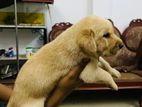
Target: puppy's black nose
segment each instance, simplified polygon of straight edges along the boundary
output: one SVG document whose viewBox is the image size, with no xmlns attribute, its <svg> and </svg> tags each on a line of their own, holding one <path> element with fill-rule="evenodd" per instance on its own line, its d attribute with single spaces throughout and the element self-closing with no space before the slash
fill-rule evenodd
<svg viewBox="0 0 142 107">
<path fill-rule="evenodd" d="M 123 44 L 119 44 L 119 45 L 120 50 L 123 46 Z"/>
</svg>

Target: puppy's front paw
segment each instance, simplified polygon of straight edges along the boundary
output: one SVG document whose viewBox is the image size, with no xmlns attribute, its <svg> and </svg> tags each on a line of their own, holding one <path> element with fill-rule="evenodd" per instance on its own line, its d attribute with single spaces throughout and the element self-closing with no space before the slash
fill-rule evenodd
<svg viewBox="0 0 142 107">
<path fill-rule="evenodd" d="M 113 82 L 110 86 L 110 88 L 116 91 L 118 90 L 118 86 L 114 83 Z"/>
<path fill-rule="evenodd" d="M 113 68 L 111 70 L 111 75 L 115 77 L 120 78 L 121 76 L 120 72 Z"/>
</svg>

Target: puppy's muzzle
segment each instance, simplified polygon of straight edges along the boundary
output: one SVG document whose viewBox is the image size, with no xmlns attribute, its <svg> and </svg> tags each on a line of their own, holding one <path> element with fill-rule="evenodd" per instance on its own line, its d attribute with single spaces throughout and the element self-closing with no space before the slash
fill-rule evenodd
<svg viewBox="0 0 142 107">
<path fill-rule="evenodd" d="M 121 50 L 119 49 L 123 48 L 123 44 L 122 41 L 118 41 L 116 44 L 110 51 L 111 54 L 116 54 L 118 50 Z"/>
</svg>

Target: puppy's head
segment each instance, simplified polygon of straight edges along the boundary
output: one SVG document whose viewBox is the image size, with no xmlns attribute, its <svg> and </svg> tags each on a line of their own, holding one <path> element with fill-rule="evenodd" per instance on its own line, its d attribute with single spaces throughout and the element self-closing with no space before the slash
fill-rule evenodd
<svg viewBox="0 0 142 107">
<path fill-rule="evenodd" d="M 81 50 L 86 54 L 93 57 L 105 56 L 109 56 L 115 54 L 122 46 L 122 42 L 120 38 L 114 33 L 114 28 L 112 24 L 107 20 L 99 17 L 93 16 L 91 17 L 85 18 L 85 19 L 80 22 L 80 23 L 84 23 L 84 25 L 82 29 L 80 31 L 80 35 L 78 39 L 78 43 Z"/>
</svg>

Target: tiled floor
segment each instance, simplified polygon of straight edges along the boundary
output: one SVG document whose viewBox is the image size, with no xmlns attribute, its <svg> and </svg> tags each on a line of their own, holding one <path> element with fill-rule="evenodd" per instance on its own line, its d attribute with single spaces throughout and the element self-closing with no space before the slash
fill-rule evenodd
<svg viewBox="0 0 142 107">
<path fill-rule="evenodd" d="M 139 97 L 140 93 L 142 96 L 142 90 L 128 91 L 127 91 L 122 90 L 117 92 L 111 91 L 81 91 L 82 92 L 78 91 L 74 92 L 66 98 L 64 102 L 59 106 L 62 107 L 139 107 Z"/>
<path fill-rule="evenodd" d="M 142 95 L 142 90 L 128 90 L 130 91 L 124 90 L 120 90 L 116 92 L 117 91 L 112 91 L 108 90 L 110 91 L 75 91 L 65 99 L 65 101 L 58 107 L 139 107 L 139 96 Z M 2 104 L 0 104 L 0 107 L 6 107 Z"/>
</svg>

